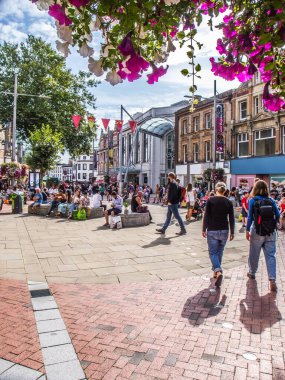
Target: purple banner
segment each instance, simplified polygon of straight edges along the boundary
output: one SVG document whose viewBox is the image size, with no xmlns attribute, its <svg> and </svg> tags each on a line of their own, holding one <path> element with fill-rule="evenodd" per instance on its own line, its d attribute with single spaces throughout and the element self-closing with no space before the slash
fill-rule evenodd
<svg viewBox="0 0 285 380">
<path fill-rule="evenodd" d="M 223 136 L 224 128 L 224 108 L 222 104 L 218 104 L 216 107 L 216 152 L 219 153 L 223 153 L 224 151 L 224 140 Z"/>
</svg>

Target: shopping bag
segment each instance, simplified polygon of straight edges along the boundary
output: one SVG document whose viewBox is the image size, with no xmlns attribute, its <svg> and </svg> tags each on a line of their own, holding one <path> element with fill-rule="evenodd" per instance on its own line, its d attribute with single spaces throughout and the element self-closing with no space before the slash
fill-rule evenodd
<svg viewBox="0 0 285 380">
<path fill-rule="evenodd" d="M 86 220 L 86 212 L 84 208 L 80 209 L 79 208 L 77 215 L 77 219 L 80 220 Z"/>
<path fill-rule="evenodd" d="M 121 217 L 119 216 L 111 216 L 110 223 L 110 228 L 113 229 L 120 229 L 122 228 L 122 224 Z"/>
</svg>

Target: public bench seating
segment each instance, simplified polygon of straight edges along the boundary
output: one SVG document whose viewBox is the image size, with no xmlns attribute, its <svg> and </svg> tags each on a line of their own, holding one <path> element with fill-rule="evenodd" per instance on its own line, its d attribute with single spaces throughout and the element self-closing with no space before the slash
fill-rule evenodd
<svg viewBox="0 0 285 380">
<path fill-rule="evenodd" d="M 120 215 L 122 223 L 122 227 L 124 228 L 131 227 L 135 227 L 146 226 L 150 224 L 150 218 L 149 213 L 130 213 L 126 214 L 122 213 L 118 215 Z"/>
<path fill-rule="evenodd" d="M 28 206 L 28 213 L 30 214 L 42 216 L 46 216 L 48 213 L 50 206 L 50 204 L 42 204 L 39 206 L 34 208 L 34 210 L 33 210 L 31 205 Z M 99 218 L 104 216 L 104 211 L 103 207 L 95 208 L 91 207 L 87 207 L 87 217 L 88 219 L 92 219 Z M 60 213 L 60 217 L 64 217 L 63 218 L 68 216 L 68 211 L 64 214 Z M 55 216 L 55 212 L 51 212 L 51 216 Z"/>
</svg>

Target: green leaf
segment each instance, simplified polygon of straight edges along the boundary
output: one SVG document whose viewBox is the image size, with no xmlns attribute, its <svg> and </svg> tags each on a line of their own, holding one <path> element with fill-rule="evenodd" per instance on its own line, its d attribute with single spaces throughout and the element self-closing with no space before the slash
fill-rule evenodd
<svg viewBox="0 0 285 380">
<path fill-rule="evenodd" d="M 201 65 L 199 64 L 198 63 L 195 67 L 195 71 L 197 72 L 201 71 Z"/>
<path fill-rule="evenodd" d="M 188 69 L 182 69 L 181 72 L 182 75 L 185 76 L 189 75 L 189 73 Z"/>
</svg>

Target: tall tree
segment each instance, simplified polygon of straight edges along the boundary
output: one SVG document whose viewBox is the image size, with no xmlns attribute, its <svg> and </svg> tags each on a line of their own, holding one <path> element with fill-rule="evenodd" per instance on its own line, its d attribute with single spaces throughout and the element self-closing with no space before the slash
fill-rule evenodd
<svg viewBox="0 0 285 380">
<path fill-rule="evenodd" d="M 92 74 L 81 71 L 76 75 L 66 68 L 65 59 L 52 49 L 51 45 L 38 38 L 29 35 L 26 41 L 20 44 L 5 43 L 0 46 L 0 86 L 1 92 L 13 92 L 15 68 L 19 70 L 18 79 L 18 93 L 22 93 L 38 95 L 48 95 L 49 99 L 39 97 L 19 96 L 17 104 L 17 134 L 21 139 L 26 140 L 30 133 L 34 131 L 38 125 L 49 124 L 53 131 L 60 131 L 63 145 L 72 157 L 82 153 L 89 153 L 94 138 L 95 130 L 90 128 L 83 117 L 78 130 L 73 127 L 72 114 L 78 114 L 85 117 L 88 108 L 95 108 L 95 97 L 90 91 L 90 87 L 95 87 L 98 82 L 92 78 Z M 13 96 L 1 94 L 0 113 L 0 123 L 12 119 L 13 111 Z"/>
<path fill-rule="evenodd" d="M 47 171 L 51 169 L 55 166 L 59 159 L 59 154 L 63 152 L 64 147 L 62 143 L 62 136 L 60 132 L 54 132 L 49 125 L 44 125 L 40 128 L 36 129 L 30 133 L 29 138 L 28 150 L 25 158 L 25 162 L 34 170 L 40 170 L 42 179 Z"/>
</svg>

